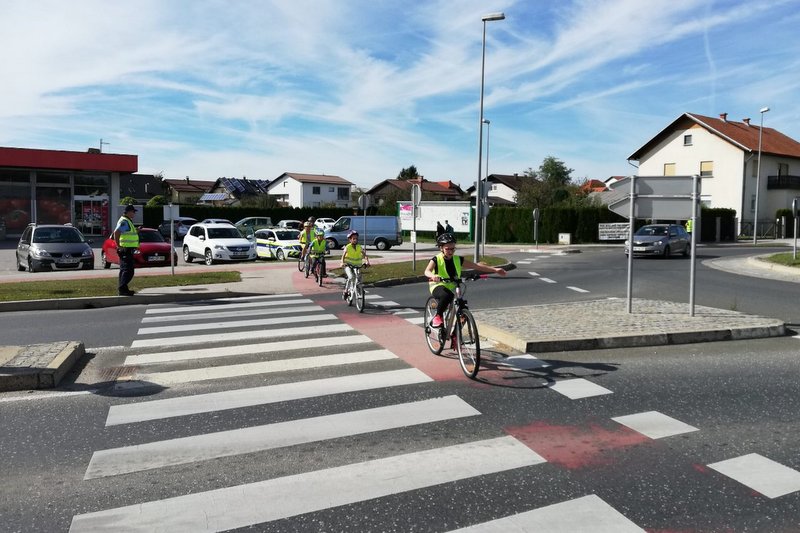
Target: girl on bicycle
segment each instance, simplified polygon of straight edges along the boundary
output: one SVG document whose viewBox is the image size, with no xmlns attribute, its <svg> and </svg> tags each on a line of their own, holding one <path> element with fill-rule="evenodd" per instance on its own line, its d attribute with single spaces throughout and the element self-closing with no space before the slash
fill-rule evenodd
<svg viewBox="0 0 800 533">
<path fill-rule="evenodd" d="M 326 272 L 325 255 L 327 252 L 327 242 L 324 238 L 324 230 L 318 227 L 315 231 L 315 239 L 310 242 L 308 246 L 308 252 L 313 259 L 310 271 L 315 272 L 316 265 L 320 262 L 320 271 L 319 276 L 323 278 L 327 276 Z"/>
<path fill-rule="evenodd" d="M 454 298 L 455 283 L 442 281 L 444 279 L 454 279 L 461 278 L 462 268 L 487 273 L 495 273 L 501 276 L 506 276 L 506 270 L 470 261 L 461 256 L 455 256 L 456 242 L 455 235 L 448 233 L 444 233 L 437 238 L 437 242 L 440 252 L 429 261 L 424 274 L 429 280 L 429 286 L 431 294 L 437 301 L 437 307 L 436 314 L 431 323 L 432 327 L 441 327 L 443 323 L 442 315 Z"/>
<path fill-rule="evenodd" d="M 359 235 L 357 231 L 353 230 L 347 236 L 348 242 L 345 246 L 342 255 L 340 268 L 343 268 L 347 278 L 346 288 L 354 281 L 355 275 L 353 271 L 352 266 L 360 267 L 366 259 L 366 265 L 370 264 L 367 256 L 366 249 L 358 243 Z M 348 296 L 347 289 L 343 293 L 343 299 L 347 300 Z"/>
</svg>

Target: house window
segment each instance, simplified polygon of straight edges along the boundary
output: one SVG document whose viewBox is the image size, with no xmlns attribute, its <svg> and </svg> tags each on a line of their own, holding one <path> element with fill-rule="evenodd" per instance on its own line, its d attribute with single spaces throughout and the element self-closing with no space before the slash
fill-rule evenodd
<svg viewBox="0 0 800 533">
<path fill-rule="evenodd" d="M 788 164 L 784 163 L 779 163 L 778 166 L 778 176 L 788 176 Z"/>
<path fill-rule="evenodd" d="M 754 193 L 751 197 L 750 211 L 754 213 L 755 209 L 756 196 Z"/>
<path fill-rule="evenodd" d="M 493 184 L 495 183 L 491 184 L 491 191 L 497 191 L 498 187 L 497 184 Z"/>
<path fill-rule="evenodd" d="M 675 174 L 675 163 L 668 163 L 664 164 L 664 176 L 674 176 Z"/>
<path fill-rule="evenodd" d="M 349 200 L 350 193 L 349 188 L 345 187 L 339 187 L 337 193 L 337 199 L 340 200 Z"/>
<path fill-rule="evenodd" d="M 692 135 L 690 134 L 684 135 L 683 142 L 684 146 L 691 146 L 692 144 Z"/>
<path fill-rule="evenodd" d="M 713 174 L 713 161 L 703 161 L 700 165 L 700 177 L 711 177 Z"/>
<path fill-rule="evenodd" d="M 321 192 L 321 187 L 319 186 L 313 186 L 312 189 L 312 194 L 317 195 L 319 195 Z"/>
</svg>

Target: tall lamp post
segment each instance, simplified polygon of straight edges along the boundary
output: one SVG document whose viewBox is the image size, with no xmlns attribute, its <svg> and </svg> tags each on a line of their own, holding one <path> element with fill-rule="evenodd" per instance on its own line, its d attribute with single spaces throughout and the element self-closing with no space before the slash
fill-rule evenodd
<svg viewBox="0 0 800 533">
<path fill-rule="evenodd" d="M 757 245 L 757 227 L 759 207 L 760 176 L 760 174 L 762 151 L 762 140 L 763 128 L 764 114 L 771 109 L 768 107 L 764 107 L 759 110 L 761 115 L 759 133 L 758 152 L 757 169 L 756 184 L 755 207 L 753 231 L 753 244 Z"/>
<path fill-rule="evenodd" d="M 485 68 L 486 28 L 486 23 L 490 21 L 505 20 L 505 15 L 501 12 L 484 15 L 481 18 L 483 25 L 482 54 L 481 71 L 480 102 L 479 125 L 479 136 L 478 167 L 476 197 L 476 204 L 474 230 L 475 243 L 474 248 L 474 262 L 478 262 L 479 258 L 479 251 L 481 240 L 481 232 L 482 210 L 481 201 L 483 193 L 483 185 L 481 177 L 482 165 L 482 145 L 483 123 L 483 112 Z"/>
<path fill-rule="evenodd" d="M 483 195 L 481 199 L 483 203 L 481 208 L 482 212 L 486 209 L 487 210 L 482 218 L 482 227 L 481 231 L 482 235 L 482 241 L 481 255 L 485 255 L 486 234 L 488 209 L 488 192 L 489 160 L 490 138 L 490 120 L 484 118 L 481 123 L 486 125 L 487 135 L 486 160 L 483 187 Z"/>
</svg>

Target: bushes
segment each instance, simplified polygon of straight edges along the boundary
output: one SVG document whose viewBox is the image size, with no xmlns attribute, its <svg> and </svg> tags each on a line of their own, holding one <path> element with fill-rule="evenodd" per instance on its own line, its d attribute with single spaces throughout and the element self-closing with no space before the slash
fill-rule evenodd
<svg viewBox="0 0 800 533">
<path fill-rule="evenodd" d="M 281 220 L 306 220 L 309 216 L 322 217 L 328 217 L 337 219 L 341 216 L 353 214 L 353 210 L 346 208 L 293 208 L 289 207 L 279 208 L 227 207 L 203 206 L 197 205 L 180 206 L 180 215 L 190 217 L 200 220 L 207 218 L 225 218 L 234 223 L 243 218 L 257 216 L 269 216 L 276 225 Z M 146 205 L 143 209 L 143 226 L 157 228 L 164 219 L 162 206 L 152 207 Z"/>
<path fill-rule="evenodd" d="M 562 208 L 545 208 L 540 210 L 539 230 L 538 241 L 544 243 L 551 242 L 557 242 L 559 233 L 572 233 L 572 243 L 589 243 L 598 242 L 598 224 L 609 222 L 625 222 L 626 220 L 604 207 Z M 490 212 L 487 223 L 487 242 L 534 242 L 532 210 L 520 208 L 501 207 L 493 207 Z"/>
</svg>

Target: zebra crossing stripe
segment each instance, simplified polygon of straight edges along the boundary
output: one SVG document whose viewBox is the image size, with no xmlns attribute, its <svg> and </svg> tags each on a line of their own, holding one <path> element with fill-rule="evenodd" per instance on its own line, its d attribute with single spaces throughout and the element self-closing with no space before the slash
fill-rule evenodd
<svg viewBox="0 0 800 533">
<path fill-rule="evenodd" d="M 570 290 L 572 290 L 579 293 L 587 293 L 591 291 L 589 291 L 578 287 L 570 286 L 565 287 Z"/>
<path fill-rule="evenodd" d="M 303 297 L 299 294 L 287 294 L 251 297 L 227 298 L 214 300 L 215 303 L 209 303 L 205 304 L 201 303 L 178 306 L 166 307 L 149 307 L 145 312 L 146 315 L 157 314 L 182 314 L 202 311 L 225 310 L 239 308 L 252 308 L 257 307 L 290 305 L 296 303 L 310 303 L 312 300 Z M 218 302 L 236 302 L 234 303 L 220 303 Z"/>
<path fill-rule="evenodd" d="M 317 325 L 286 328 L 243 331 L 226 333 L 215 333 L 174 337 L 164 337 L 149 339 L 134 340 L 130 346 L 134 348 L 147 347 L 161 347 L 181 345 L 204 344 L 214 342 L 237 341 L 244 341 L 258 339 L 272 339 L 281 337 L 311 335 L 321 336 L 327 333 L 333 333 L 353 330 L 348 324 L 339 324 Z M 308 339 L 309 344 L 315 341 Z"/>
<path fill-rule="evenodd" d="M 330 378 L 243 389 L 232 390 L 111 406 L 106 421 L 106 426 L 125 424 L 240 408 L 245 407 L 366 390 L 431 382 L 432 378 L 415 368 L 359 374 Z"/>
<path fill-rule="evenodd" d="M 256 316 L 310 312 L 322 311 L 324 309 L 317 305 L 298 305 L 294 306 L 266 309 L 260 309 L 256 311 L 251 309 L 232 311 L 184 314 L 183 313 L 174 315 L 145 317 L 142 319 L 142 323 L 156 323 L 188 321 L 207 319 L 232 318 L 245 316 L 249 317 Z"/>
<path fill-rule="evenodd" d="M 424 316 L 419 316 L 415 317 L 409 318 L 404 319 L 406 320 L 412 324 L 417 325 L 421 325 L 423 324 L 425 319 Z"/>
<path fill-rule="evenodd" d="M 244 345 L 225 346 L 214 348 L 188 350 L 154 353 L 147 353 L 129 356 L 124 360 L 124 365 L 145 365 L 178 361 L 248 355 L 304 349 L 308 349 L 310 343 L 309 339 L 290 340 Z M 325 338 L 325 347 L 354 345 L 374 342 L 370 338 L 364 335 L 348 335 L 344 336 L 330 336 Z"/>
<path fill-rule="evenodd" d="M 570 399 L 579 399 L 601 395 L 610 394 L 613 392 L 584 378 L 576 378 L 557 381 L 549 388 L 565 396 Z"/>
<path fill-rule="evenodd" d="M 398 307 L 401 305 L 398 303 L 393 301 L 387 300 L 383 301 L 377 301 L 369 302 L 373 305 L 383 307 Z"/>
<path fill-rule="evenodd" d="M 594 533 L 645 533 L 646 530 L 639 527 L 596 495 L 590 495 L 551 505 L 530 511 L 461 529 L 451 531 L 450 533 L 507 533 L 511 531 L 535 531 L 539 533 L 570 533 L 580 531 L 590 531 Z"/>
<path fill-rule="evenodd" d="M 188 437 L 99 451 L 93 454 L 84 479 L 90 479 L 130 473 L 176 465 L 191 463 L 314 442 L 478 415 L 482 414 L 455 395 L 445 397 L 291 421 Z"/>
<path fill-rule="evenodd" d="M 170 371 L 153 373 L 145 373 L 137 374 L 133 379 L 159 385 L 172 385 L 200 381 L 288 371 L 313 368 L 319 368 L 392 359 L 398 358 L 391 351 L 383 349 L 366 351 L 294 358 L 243 364 Z"/>
<path fill-rule="evenodd" d="M 202 532 L 234 529 L 455 481 L 540 464 L 545 460 L 513 437 L 506 436 L 401 455 L 273 479 L 79 515 L 73 517 L 70 532 L 182 531 Z"/>
<path fill-rule="evenodd" d="M 208 330 L 213 329 L 228 329 L 244 327 L 254 327 L 295 323 L 316 322 L 327 320 L 336 320 L 337 316 L 327 313 L 322 314 L 303 316 L 298 317 L 292 316 L 272 318 L 231 321 L 190 324 L 140 328 L 138 332 L 139 335 L 193 331 L 200 329 Z"/>
<path fill-rule="evenodd" d="M 407 308 L 403 310 L 397 310 L 392 313 L 396 315 L 414 314 L 418 314 L 420 312 L 418 311 L 413 309 Z"/>
<path fill-rule="evenodd" d="M 691 432 L 699 431 L 697 428 L 661 413 L 656 411 L 649 411 L 635 414 L 616 417 L 612 417 L 612 420 L 644 435 L 652 439 L 658 439 Z"/>
<path fill-rule="evenodd" d="M 556 282 L 556 281 L 546 277 L 540 277 L 539 279 L 544 282 L 553 284 L 558 282 Z"/>
</svg>

